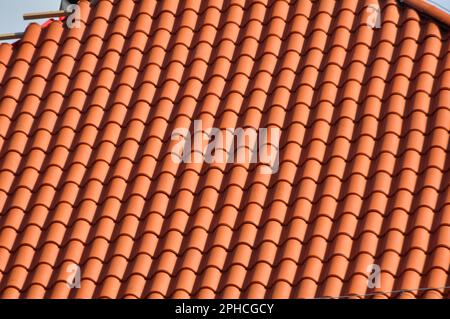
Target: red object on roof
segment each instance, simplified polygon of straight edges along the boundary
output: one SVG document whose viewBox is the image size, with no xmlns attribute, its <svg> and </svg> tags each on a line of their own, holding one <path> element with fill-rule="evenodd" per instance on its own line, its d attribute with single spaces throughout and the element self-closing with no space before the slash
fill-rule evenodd
<svg viewBox="0 0 450 319">
<path fill-rule="evenodd" d="M 100 0 L 94 7 L 81 0 L 82 27 L 70 29 L 57 20 L 44 29 L 31 23 L 18 46 L 0 45 L 0 298 L 311 298 L 449 298 L 450 230 L 450 171 L 449 148 L 450 110 L 450 33 L 412 8 L 398 6 L 396 1 L 263 1 L 211 1 Z M 280 128 L 279 167 L 270 174 L 262 172 L 263 162 L 176 162 L 171 153 L 173 131 L 184 128 L 192 130 L 195 121 L 201 121 L 204 128 Z"/>
</svg>

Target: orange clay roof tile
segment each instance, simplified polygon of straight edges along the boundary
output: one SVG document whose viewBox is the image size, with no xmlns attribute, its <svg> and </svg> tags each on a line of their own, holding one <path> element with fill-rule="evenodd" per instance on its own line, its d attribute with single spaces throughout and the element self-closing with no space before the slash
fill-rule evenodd
<svg viewBox="0 0 450 319">
<path fill-rule="evenodd" d="M 449 298 L 450 232 L 450 183 L 449 137 L 450 121 L 450 44 L 448 31 L 410 7 L 397 5 L 396 1 L 271 1 L 212 1 L 100 0 L 94 6 L 81 0 L 81 28 L 68 29 L 63 21 L 54 21 L 43 27 L 31 23 L 20 42 L 0 45 L 0 296 L 4 298 L 168 298 L 311 298 L 318 297 L 391 298 Z M 202 121 L 203 128 L 281 128 L 278 171 L 265 175 L 258 163 L 175 162 L 171 154 L 171 133 L 180 128 L 193 129 L 195 119 Z M 80 289 L 68 287 L 68 268 L 74 264 L 80 267 Z M 381 287 L 368 288 L 370 264 L 380 265 Z M 419 1 L 404 1 L 421 10 Z"/>
<path fill-rule="evenodd" d="M 442 1 L 437 0 L 399 0 L 417 9 L 427 15 L 448 26 L 450 23 L 450 5 Z"/>
</svg>

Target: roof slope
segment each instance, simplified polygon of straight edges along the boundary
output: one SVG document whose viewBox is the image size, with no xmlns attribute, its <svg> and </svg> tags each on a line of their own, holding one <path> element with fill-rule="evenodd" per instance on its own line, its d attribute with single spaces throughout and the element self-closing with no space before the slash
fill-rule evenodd
<svg viewBox="0 0 450 319">
<path fill-rule="evenodd" d="M 247 297 L 294 298 L 375 294 L 375 298 L 449 298 L 450 274 L 450 179 L 449 140 L 450 118 L 450 35 L 412 9 L 398 7 L 394 0 L 381 1 L 381 28 L 370 27 L 372 1 L 281 1 L 257 0 L 163 1 L 101 0 L 93 7 L 81 0 L 82 22 L 80 29 L 64 29 L 62 22 L 54 22 L 44 29 L 31 23 L 20 43 L 0 45 L 0 297 L 4 298 L 191 297 L 243 298 Z M 171 132 L 178 128 L 191 127 L 194 120 L 203 120 L 203 127 L 281 127 L 280 169 L 273 175 L 261 174 L 255 164 L 175 163 L 169 153 Z M 374 263 L 381 267 L 381 287 L 369 289 L 367 266 Z M 73 290 L 67 285 L 69 266 L 80 265 L 81 287 Z M 413 290 L 401 293 L 389 293 L 395 290 Z"/>
</svg>

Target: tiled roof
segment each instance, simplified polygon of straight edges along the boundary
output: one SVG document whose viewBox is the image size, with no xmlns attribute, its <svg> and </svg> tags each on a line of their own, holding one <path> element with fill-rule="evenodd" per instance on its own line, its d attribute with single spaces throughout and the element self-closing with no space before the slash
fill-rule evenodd
<svg viewBox="0 0 450 319">
<path fill-rule="evenodd" d="M 410 7 L 399 7 L 395 0 L 377 1 L 211 0 L 207 1 L 101 0 L 93 7 L 83 0 L 81 28 L 67 29 L 60 20 L 43 27 L 31 23 L 19 43 L 0 45 L 0 297 L 118 298 L 129 297 L 309 298 L 372 294 L 366 297 L 449 298 L 450 276 L 450 170 L 449 143 L 450 115 L 450 33 Z M 279 169 L 272 174 L 262 174 L 259 163 L 176 163 L 170 155 L 171 133 L 178 128 L 192 128 L 194 120 L 202 120 L 203 128 L 281 128 Z M 80 266 L 81 286 L 72 288 L 67 284 L 72 265 Z M 381 267 L 380 287 L 369 288 L 371 263 Z"/>
<path fill-rule="evenodd" d="M 441 22 L 448 27 L 450 24 L 450 10 L 449 12 L 450 4 L 450 0 L 399 0 L 413 7 L 433 18 Z"/>
</svg>

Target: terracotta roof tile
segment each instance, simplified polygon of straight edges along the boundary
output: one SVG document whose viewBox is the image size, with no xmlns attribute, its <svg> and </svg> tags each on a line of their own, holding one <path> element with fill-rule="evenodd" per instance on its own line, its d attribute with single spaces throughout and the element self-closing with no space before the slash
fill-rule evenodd
<svg viewBox="0 0 450 319">
<path fill-rule="evenodd" d="M 447 3 L 437 0 L 402 0 L 400 1 L 417 9 L 421 12 L 427 15 L 432 18 L 436 19 L 439 22 L 443 23 L 444 25 L 448 25 L 450 22 L 450 11 L 449 6 Z"/>
<path fill-rule="evenodd" d="M 408 6 L 399 6 L 394 0 L 378 1 L 163 1 L 101 0 L 93 6 L 82 0 L 80 28 L 68 29 L 61 20 L 42 26 L 30 24 L 20 42 L 0 45 L 0 292 L 2 298 L 308 298 L 321 297 L 386 298 L 448 298 L 450 254 L 450 166 L 449 155 L 450 101 L 450 44 L 447 30 Z M 195 120 L 201 120 L 204 128 L 280 128 L 279 167 L 273 174 L 264 174 L 259 162 L 208 163 L 199 153 L 200 162 L 174 162 L 171 151 L 177 142 L 170 139 L 175 129 L 193 129 Z M 74 264 L 80 267 L 81 287 L 71 290 L 67 279 Z M 381 286 L 369 289 L 371 263 L 380 266 Z"/>
</svg>

